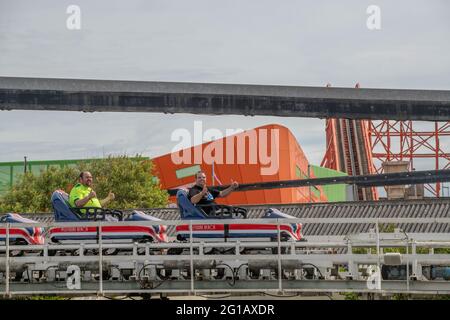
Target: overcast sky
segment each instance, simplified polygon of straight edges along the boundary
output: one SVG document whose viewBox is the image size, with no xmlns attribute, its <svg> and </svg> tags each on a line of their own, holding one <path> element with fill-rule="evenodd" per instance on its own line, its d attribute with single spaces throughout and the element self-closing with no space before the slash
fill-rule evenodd
<svg viewBox="0 0 450 320">
<path fill-rule="evenodd" d="M 421 1 L 334 1 L 202 0 L 88 1 L 74 0 L 34 1 L 0 0 L 0 76 L 7 76 L 140 80 L 323 86 L 328 82 L 337 87 L 353 87 L 357 81 L 362 87 L 381 88 L 450 89 L 450 2 L 443 0 Z M 25 155 L 31 160 L 88 158 L 121 153 L 140 153 L 151 157 L 169 153 L 178 142 L 170 141 L 171 132 L 179 127 L 193 131 L 193 120 L 203 120 L 206 128 L 230 129 L 241 128 L 246 129 L 269 123 L 284 124 L 294 133 L 310 161 L 320 164 L 325 148 L 324 120 L 265 117 L 169 115 L 137 113 L 97 113 L 93 114 L 65 112 L 0 111 L 0 161 L 21 161 Z M 67 6 L 75 4 L 81 8 L 81 30 L 70 30 L 66 28 Z M 381 8 L 381 30 L 368 30 L 366 8 L 373 4 Z"/>
</svg>

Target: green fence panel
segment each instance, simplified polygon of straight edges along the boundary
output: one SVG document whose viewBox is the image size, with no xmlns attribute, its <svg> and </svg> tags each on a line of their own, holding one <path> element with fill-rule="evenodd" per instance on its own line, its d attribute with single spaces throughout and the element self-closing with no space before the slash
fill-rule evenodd
<svg viewBox="0 0 450 320">
<path fill-rule="evenodd" d="M 321 186 L 329 202 L 341 202 L 347 200 L 346 195 L 346 184 L 338 184 L 336 185 L 325 185 Z M 322 167 L 313 165 L 311 165 L 312 172 L 313 172 L 315 177 L 320 178 L 347 176 L 347 174 L 343 172 L 338 171 Z"/>
</svg>

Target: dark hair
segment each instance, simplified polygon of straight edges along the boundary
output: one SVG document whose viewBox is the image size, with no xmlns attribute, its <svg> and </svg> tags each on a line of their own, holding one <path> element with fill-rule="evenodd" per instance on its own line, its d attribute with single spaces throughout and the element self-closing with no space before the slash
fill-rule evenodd
<svg viewBox="0 0 450 320">
<path fill-rule="evenodd" d="M 205 172 L 200 170 L 201 171 L 197 171 L 195 175 L 196 178 L 199 176 L 197 175 L 202 173 L 206 175 L 206 173 Z"/>
<path fill-rule="evenodd" d="M 89 171 L 83 171 L 81 172 L 80 173 L 79 178 L 83 178 L 84 174 Z"/>
</svg>

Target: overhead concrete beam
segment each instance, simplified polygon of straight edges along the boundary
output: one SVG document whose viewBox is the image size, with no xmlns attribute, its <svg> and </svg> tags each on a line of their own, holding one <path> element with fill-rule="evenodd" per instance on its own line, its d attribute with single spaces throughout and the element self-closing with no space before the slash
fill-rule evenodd
<svg viewBox="0 0 450 320">
<path fill-rule="evenodd" d="M 97 112 L 146 112 L 169 113 L 186 113 L 212 115 L 232 114 L 237 115 L 260 115 L 290 117 L 372 119 L 450 121 L 450 91 L 426 90 L 368 89 L 311 87 L 228 84 L 157 82 L 103 80 L 61 79 L 0 77 L 0 110 L 51 110 Z"/>
</svg>

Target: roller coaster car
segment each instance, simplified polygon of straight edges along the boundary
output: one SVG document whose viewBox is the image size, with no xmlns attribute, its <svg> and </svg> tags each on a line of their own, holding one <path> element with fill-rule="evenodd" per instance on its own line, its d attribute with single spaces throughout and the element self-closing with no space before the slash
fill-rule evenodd
<svg viewBox="0 0 450 320">
<path fill-rule="evenodd" d="M 84 221 L 88 222 L 97 221 L 122 222 L 141 221 L 161 221 L 161 220 L 140 211 L 134 211 L 130 214 L 124 214 L 122 211 L 98 208 L 71 208 L 68 203 L 68 195 L 62 191 L 58 190 L 53 193 L 51 198 L 54 215 L 56 222 L 77 222 Z M 115 225 L 102 227 L 102 240 L 119 243 L 132 241 L 149 242 L 167 242 L 166 226 L 162 225 L 128 226 Z M 98 230 L 98 226 L 77 226 L 73 227 L 55 227 L 49 229 L 50 239 L 54 242 L 93 241 L 97 241 L 99 236 Z"/>
<path fill-rule="evenodd" d="M 9 234 L 10 244 L 15 245 L 22 245 L 26 244 L 35 245 L 40 245 L 44 244 L 43 228 L 37 227 L 24 227 L 16 228 L 12 226 L 9 229 Z M 8 213 L 0 218 L 0 223 L 4 224 L 8 223 L 12 224 L 17 223 L 37 223 L 39 222 L 29 219 L 23 217 L 18 214 L 12 213 Z M 0 243 L 6 243 L 6 237 L 7 229 L 4 227 L 0 227 Z"/>
<path fill-rule="evenodd" d="M 274 241 L 278 239 L 278 227 L 276 223 L 246 224 L 222 224 L 193 224 L 192 232 L 193 240 L 227 241 L 261 241 L 262 239 L 270 241 Z M 214 204 L 212 205 L 193 205 L 187 196 L 187 191 L 181 189 L 177 191 L 177 201 L 180 212 L 181 220 L 188 220 L 228 219 L 247 219 L 247 212 L 245 208 Z M 281 223 L 280 227 L 281 241 L 305 241 L 302 234 L 302 223 Z M 296 218 L 271 207 L 262 218 L 264 219 L 291 218 Z M 176 226 L 177 239 L 181 241 L 190 239 L 189 224 Z M 202 207 L 212 207 L 211 214 L 206 214 Z"/>
</svg>

